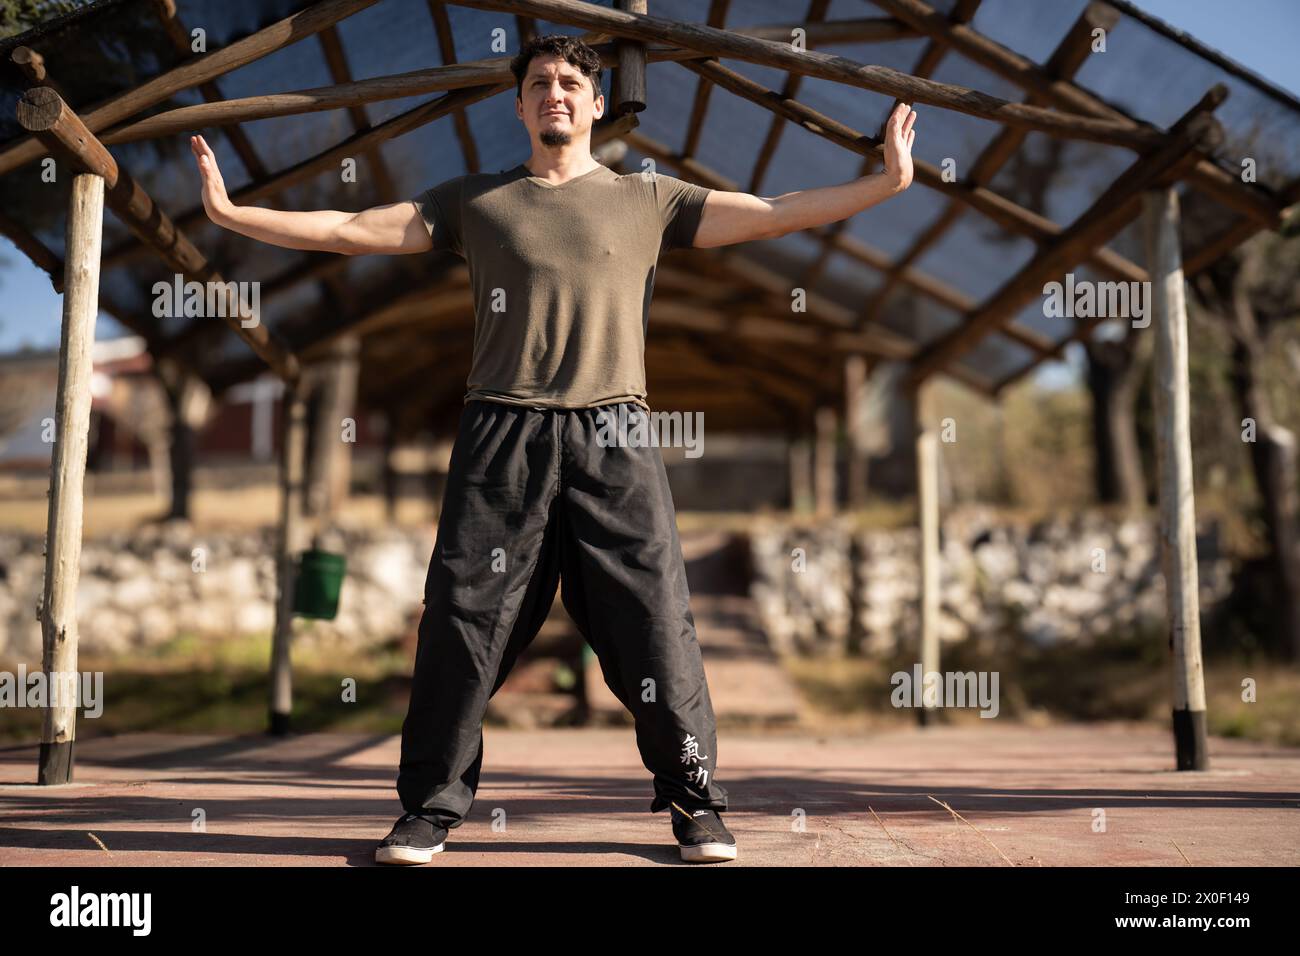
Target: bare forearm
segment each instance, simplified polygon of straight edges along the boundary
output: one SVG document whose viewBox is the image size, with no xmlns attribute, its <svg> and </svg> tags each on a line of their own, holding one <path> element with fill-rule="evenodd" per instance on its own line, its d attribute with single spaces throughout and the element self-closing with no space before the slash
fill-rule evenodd
<svg viewBox="0 0 1300 956">
<path fill-rule="evenodd" d="M 353 213 L 332 210 L 298 211 L 284 211 L 252 206 L 230 205 L 214 218 L 218 225 L 257 240 L 282 247 L 301 250 L 347 253 L 340 245 L 338 238 L 340 227 L 354 217 Z"/>
<path fill-rule="evenodd" d="M 838 185 L 792 192 L 772 199 L 776 235 L 782 235 L 843 220 L 876 204 L 900 192 L 905 188 L 897 177 L 886 172 L 881 172 Z"/>
</svg>

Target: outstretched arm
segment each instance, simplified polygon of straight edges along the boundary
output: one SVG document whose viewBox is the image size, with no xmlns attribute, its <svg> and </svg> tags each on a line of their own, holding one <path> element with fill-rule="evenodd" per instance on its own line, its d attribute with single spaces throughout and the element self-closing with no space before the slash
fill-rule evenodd
<svg viewBox="0 0 1300 956">
<path fill-rule="evenodd" d="M 431 236 L 415 204 L 410 201 L 378 206 L 356 213 L 331 210 L 303 211 L 282 211 L 253 206 L 236 206 L 230 201 L 214 154 L 201 136 L 191 136 L 191 144 L 202 179 L 202 199 L 209 218 L 217 225 L 270 244 L 295 249 L 330 252 L 348 255 L 381 254 L 404 254 L 428 251 L 432 248 Z"/>
<path fill-rule="evenodd" d="M 763 198 L 746 193 L 714 190 L 707 197 L 693 243 L 694 247 L 709 248 L 758 239 L 776 238 L 791 232 L 842 220 L 908 188 L 912 180 L 911 148 L 914 141 L 916 113 L 906 104 L 900 103 L 888 118 L 883 136 L 884 166 L 883 171 L 839 185 L 793 192 L 774 198 Z"/>
</svg>

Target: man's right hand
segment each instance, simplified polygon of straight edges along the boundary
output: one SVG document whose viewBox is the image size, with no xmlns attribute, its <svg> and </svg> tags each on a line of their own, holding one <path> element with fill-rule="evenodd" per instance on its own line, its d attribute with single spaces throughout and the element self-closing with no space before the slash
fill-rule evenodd
<svg viewBox="0 0 1300 956">
<path fill-rule="evenodd" d="M 208 217 L 217 225 L 260 241 L 292 249 L 329 252 L 347 255 L 383 254 L 407 254 L 429 251 L 432 247 L 431 233 L 414 201 L 406 200 L 374 207 L 355 213 L 332 210 L 284 211 L 249 205 L 236 206 L 230 200 L 214 154 L 201 135 L 193 135 L 190 142 L 202 179 L 202 199 Z"/>
<path fill-rule="evenodd" d="M 190 141 L 192 151 L 195 155 L 202 181 L 202 201 L 209 217 L 213 222 L 219 223 L 221 218 L 231 207 L 223 179 L 213 152 L 201 135 L 193 135 Z"/>
</svg>

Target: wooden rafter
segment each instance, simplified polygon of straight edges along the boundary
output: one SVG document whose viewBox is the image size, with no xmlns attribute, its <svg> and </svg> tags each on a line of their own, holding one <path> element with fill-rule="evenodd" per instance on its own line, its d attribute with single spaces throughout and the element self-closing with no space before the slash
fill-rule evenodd
<svg viewBox="0 0 1300 956">
<path fill-rule="evenodd" d="M 510 57 L 493 57 L 322 87 L 267 94 L 176 108 L 113 127 L 102 136 L 104 143 L 115 144 L 165 136 L 202 127 L 222 126 L 234 123 L 350 107 L 354 105 L 486 85 L 516 84 L 509 69 Z M 681 47 L 647 46 L 647 60 L 653 62 L 701 59 L 709 54 Z M 589 33 L 578 37 L 592 46 L 606 68 L 617 64 L 617 51 L 612 44 L 598 42 L 605 34 Z M 737 29 L 734 34 L 745 37 L 794 28 L 799 24 Z M 839 42 L 849 42 L 855 30 L 845 30 Z"/>
<path fill-rule="evenodd" d="M 769 124 L 768 131 L 755 159 L 748 191 L 755 194 L 759 193 L 769 165 L 787 125 L 780 116 L 773 116 Z M 804 19 L 811 24 L 824 20 L 830 0 L 810 0 L 809 7 Z M 781 96 L 791 99 L 797 96 L 803 77 L 796 73 L 787 73 Z"/>
<path fill-rule="evenodd" d="M 968 26 L 950 23 L 939 13 L 920 0 L 871 0 L 878 6 L 930 36 L 941 37 L 964 56 L 1024 90 L 1041 94 L 1059 109 L 1127 126 L 1131 130 L 1156 131 L 1150 124 L 1142 123 L 1071 82 L 1053 77 L 1032 61 L 1004 47 Z M 1263 187 L 1244 183 L 1213 163 L 1205 153 L 1188 174 L 1194 184 L 1228 206 L 1272 228 L 1278 226 L 1281 206 Z"/>
<path fill-rule="evenodd" d="M 761 39 L 736 32 L 609 9 L 576 0 L 455 0 L 459 5 L 511 13 L 522 13 L 628 38 L 669 43 L 701 53 L 744 60 L 877 92 L 910 102 L 926 104 L 1066 138 L 1091 140 L 1141 151 L 1159 144 L 1160 132 L 1120 121 L 1072 115 L 1010 102 L 969 89 L 909 76 L 885 67 L 861 64 L 846 58 L 813 50 L 797 51 L 790 44 Z"/>
<path fill-rule="evenodd" d="M 904 384 L 913 390 L 932 373 L 951 367 L 951 363 L 986 335 L 1009 321 L 1019 310 L 1041 294 L 1044 283 L 1056 279 L 1135 217 L 1131 201 L 1153 185 L 1176 181 L 1194 165 L 1200 155 L 1196 148 L 1211 149 L 1223 140 L 1224 132 L 1210 112 L 1227 96 L 1227 88 L 1219 84 L 1173 126 L 1163 146 L 1137 159 L 1076 221 L 1055 240 L 1047 244 L 958 328 L 925 350 L 913 363 Z"/>
<path fill-rule="evenodd" d="M 174 0 L 151 0 L 156 16 L 176 51 L 183 57 L 193 57 L 190 35 L 178 17 Z M 243 164 L 251 179 L 263 178 L 268 172 L 243 128 L 237 125 L 225 131 L 230 144 Z M 209 102 L 221 101 L 225 97 L 216 83 L 210 80 L 198 84 L 197 88 L 201 96 Z"/>
<path fill-rule="evenodd" d="M 378 0 L 323 0 L 228 46 L 176 67 L 119 95 L 88 111 L 81 121 L 91 133 L 96 133 L 139 113 L 183 91 L 268 55 L 373 4 Z M 26 136 L 0 149 L 0 176 L 48 154 L 46 148 L 37 138 Z"/>
<path fill-rule="evenodd" d="M 75 169 L 96 174 L 104 179 L 106 205 L 171 268 L 191 279 L 201 282 L 224 283 L 224 279 L 98 140 L 54 91 L 47 88 L 36 88 L 27 92 L 18 105 L 18 118 L 22 126 L 35 136 L 48 152 Z M 292 386 L 299 380 L 298 362 L 260 322 L 246 329 L 241 322 L 242 304 L 227 286 L 222 318 L 279 377 Z"/>
<path fill-rule="evenodd" d="M 1259 224 L 1249 220 L 1243 220 L 1210 241 L 1187 260 L 1188 264 L 1183 273 L 1189 278 L 1215 261 L 1221 256 L 1260 231 Z M 1107 320 L 1108 316 L 1093 316 L 1078 320 L 1072 332 L 1055 344 L 1048 358 L 1061 358 L 1066 347 L 1070 342 L 1086 340 L 1097 326 Z M 1041 359 L 1013 372 L 996 383 L 995 389 L 999 393 L 1029 373 L 1041 363 Z M 1290 183 L 1281 191 L 1281 195 L 1291 203 L 1300 202 L 1300 178 Z"/>
<path fill-rule="evenodd" d="M 1091 49 L 1093 29 L 1111 29 L 1119 16 L 1114 9 L 1100 2 L 1093 2 L 1083 10 L 1049 59 L 1045 69 L 1051 76 L 1067 80 L 1081 66 Z M 881 287 L 864 308 L 861 322 L 868 324 L 878 321 L 892 292 L 902 280 L 900 274 L 947 234 L 951 225 L 957 221 L 966 207 L 952 199 L 932 224 L 914 239 L 909 247 L 896 261 Z M 1002 166 L 1014 155 L 1027 134 L 1023 129 L 1003 127 L 973 162 L 965 181 L 975 186 L 987 186 Z M 1047 101 L 1041 94 L 1031 93 L 1026 101 L 1039 105 Z"/>
<path fill-rule="evenodd" d="M 713 84 L 701 77 L 697 79 L 697 83 L 690 116 L 682 149 L 682 154 L 687 157 L 693 157 L 697 152 Z M 730 0 L 711 0 L 707 21 L 708 25 L 719 28 L 724 26 Z"/>
<path fill-rule="evenodd" d="M 869 136 L 796 101 L 782 98 L 779 94 L 711 60 L 682 62 L 687 69 L 710 78 L 725 89 L 801 125 L 806 130 L 858 154 L 880 160 L 883 156 L 883 148 L 878 137 Z M 939 168 L 915 157 L 913 161 L 915 181 L 939 191 L 972 207 L 1005 228 L 1040 242 L 1058 237 L 1062 228 L 1050 220 L 1007 199 L 985 187 L 964 182 L 947 182 Z M 1140 266 L 1107 249 L 1098 249 L 1091 254 L 1090 263 L 1103 273 L 1130 281 L 1139 281 L 1146 273 Z"/>
<path fill-rule="evenodd" d="M 810 286 L 818 280 L 834 252 L 833 239 L 846 231 L 851 220 L 844 219 L 830 225 L 828 241 L 822 244 L 819 254 L 806 271 L 803 282 L 804 286 Z M 910 73 L 916 76 L 930 78 L 948 52 L 948 45 L 932 37 Z M 981 0 L 959 0 L 951 14 L 952 19 L 961 22 L 966 22 L 973 18 Z M 859 176 L 870 175 L 877 162 L 876 157 L 864 157 Z M 881 129 L 892 111 L 893 105 L 881 120 Z"/>
<path fill-rule="evenodd" d="M 457 62 L 453 32 L 445 4 L 439 0 L 427 0 L 430 13 L 434 23 L 443 65 L 451 65 Z M 465 109 L 459 108 L 452 114 L 455 128 L 467 172 L 472 173 L 478 172 L 480 167 L 477 149 Z"/>
<path fill-rule="evenodd" d="M 325 170 L 335 170 L 342 159 L 366 154 L 379 148 L 382 143 L 438 119 L 451 111 L 508 89 L 504 84 L 492 87 L 476 87 L 453 91 L 396 116 L 378 125 L 353 134 L 333 147 L 266 178 L 246 185 L 229 196 L 236 205 L 248 205 L 276 196 L 291 187 L 310 180 Z M 105 253 L 105 267 L 119 266 L 142 251 L 136 243 L 125 243 Z M 178 226 L 186 228 L 206 218 L 206 211 L 201 203 L 177 217 Z"/>
</svg>

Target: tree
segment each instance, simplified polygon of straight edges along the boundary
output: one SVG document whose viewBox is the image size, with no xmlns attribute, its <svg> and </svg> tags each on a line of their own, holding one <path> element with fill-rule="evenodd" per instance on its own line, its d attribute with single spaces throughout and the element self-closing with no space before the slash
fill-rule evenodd
<svg viewBox="0 0 1300 956">
<path fill-rule="evenodd" d="M 1279 421 L 1264 371 L 1270 359 L 1276 356 L 1284 325 L 1300 317 L 1300 291 L 1294 279 L 1300 269 L 1300 240 L 1263 233 L 1208 268 L 1192 286 L 1199 304 L 1223 323 L 1232 338 L 1230 380 L 1255 481 L 1262 503 L 1261 519 L 1266 529 L 1279 606 L 1277 642 L 1300 660 L 1300 480 L 1297 468 L 1296 435 Z"/>
</svg>

